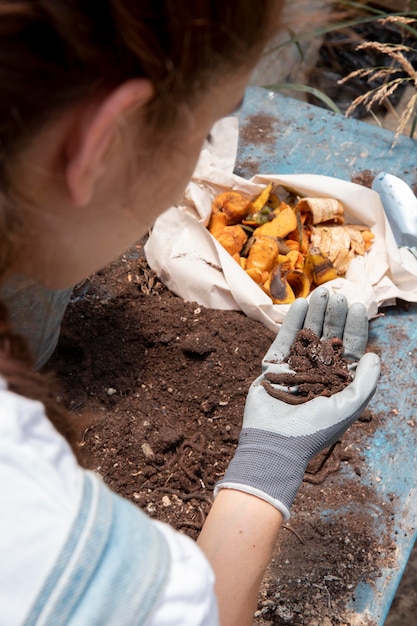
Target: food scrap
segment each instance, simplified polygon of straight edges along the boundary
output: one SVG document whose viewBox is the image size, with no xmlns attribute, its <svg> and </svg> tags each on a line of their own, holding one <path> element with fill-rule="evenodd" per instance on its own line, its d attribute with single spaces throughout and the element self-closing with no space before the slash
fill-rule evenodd
<svg viewBox="0 0 417 626">
<path fill-rule="evenodd" d="M 271 299 L 274 304 L 289 304 L 299 297 L 306 297 L 315 287 L 338 277 L 344 277 L 351 261 L 357 255 L 363 255 L 372 245 L 374 235 L 367 226 L 345 223 L 344 207 L 340 201 L 334 198 L 300 198 L 289 192 L 285 202 L 278 198 L 273 183 L 269 183 L 255 199 L 233 190 L 221 193 L 214 198 L 210 220 L 208 226 L 209 231 Z"/>
</svg>

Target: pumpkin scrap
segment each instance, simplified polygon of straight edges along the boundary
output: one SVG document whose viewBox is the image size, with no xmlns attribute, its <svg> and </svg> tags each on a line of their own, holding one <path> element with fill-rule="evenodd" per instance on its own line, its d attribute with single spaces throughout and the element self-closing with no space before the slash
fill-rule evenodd
<svg viewBox="0 0 417 626">
<path fill-rule="evenodd" d="M 295 198 L 289 194 L 287 203 L 278 199 L 273 183 L 269 183 L 258 196 L 252 198 L 237 191 L 227 191 L 215 197 L 212 206 L 212 212 L 208 227 L 209 231 L 233 257 L 241 267 L 269 296 L 274 304 L 289 304 L 299 297 L 307 297 L 315 287 L 345 274 L 353 257 L 365 254 L 372 244 L 375 235 L 365 225 L 345 224 L 344 206 L 336 198 Z"/>
</svg>

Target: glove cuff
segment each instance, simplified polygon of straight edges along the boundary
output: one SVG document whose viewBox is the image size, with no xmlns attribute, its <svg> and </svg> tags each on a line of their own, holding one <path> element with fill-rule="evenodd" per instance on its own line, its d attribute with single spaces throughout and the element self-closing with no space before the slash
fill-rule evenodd
<svg viewBox="0 0 417 626">
<path fill-rule="evenodd" d="M 280 511 L 283 516 L 284 522 L 288 521 L 290 517 L 290 512 L 288 508 L 280 501 L 271 497 L 264 492 L 258 489 L 245 485 L 237 483 L 230 482 L 226 482 L 223 480 L 215 485 L 214 492 L 214 497 L 216 497 L 219 491 L 223 489 L 231 489 L 244 492 L 255 496 L 267 502 L 273 506 Z"/>
<path fill-rule="evenodd" d="M 222 488 L 231 488 L 250 493 L 267 501 L 281 511 L 287 520 L 289 516 L 289 510 L 301 485 L 310 455 L 303 455 L 302 437 L 296 439 L 275 433 L 250 428 L 242 430 L 236 452 L 228 467 L 224 476 L 216 485 L 214 495 Z"/>
</svg>

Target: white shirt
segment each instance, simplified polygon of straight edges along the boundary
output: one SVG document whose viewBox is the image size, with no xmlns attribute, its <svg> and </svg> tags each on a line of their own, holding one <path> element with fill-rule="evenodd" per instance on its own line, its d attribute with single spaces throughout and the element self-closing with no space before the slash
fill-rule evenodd
<svg viewBox="0 0 417 626">
<path fill-rule="evenodd" d="M 78 512 L 82 496 L 83 473 L 67 443 L 57 432 L 46 417 L 41 403 L 21 397 L 5 389 L 4 382 L 0 379 L 0 609 L 0 626 L 17 626 L 23 624 L 30 608 L 38 596 L 66 541 Z M 170 566 L 167 579 L 153 611 L 146 622 L 147 626 L 215 626 L 219 623 L 214 588 L 214 575 L 204 555 L 191 539 L 178 533 L 167 525 L 149 519 L 165 537 L 170 552 Z M 130 626 L 119 623 L 114 626 Z"/>
</svg>

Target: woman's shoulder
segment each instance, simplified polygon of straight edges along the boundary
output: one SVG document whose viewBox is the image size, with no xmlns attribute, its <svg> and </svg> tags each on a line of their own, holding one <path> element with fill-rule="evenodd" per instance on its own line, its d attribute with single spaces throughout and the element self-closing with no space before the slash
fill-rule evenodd
<svg viewBox="0 0 417 626">
<path fill-rule="evenodd" d="M 81 496 L 82 482 L 81 469 L 68 443 L 56 430 L 47 417 L 42 403 L 19 395 L 8 390 L 0 377 L 0 467 L 0 481 L 4 483 L 6 474 L 9 481 L 14 479 L 31 484 L 43 485 L 64 508 L 65 514 L 68 515 L 69 510 L 77 507 Z"/>
<path fill-rule="evenodd" d="M 47 418 L 42 404 L 10 392 L 0 378 L 0 492 L 1 496 L 0 525 L 0 551 L 2 558 L 0 569 L 0 604 L 5 623 L 19 623 L 28 607 L 35 598 L 64 545 L 76 518 L 81 503 L 83 488 L 83 473 L 67 443 L 54 428 Z M 18 600 L 25 597 L 25 603 Z"/>
<path fill-rule="evenodd" d="M 0 569 L 0 606 L 10 624 L 30 619 L 61 617 L 69 610 L 80 619 L 77 623 L 117 623 L 110 621 L 123 614 L 129 618 L 118 623 L 141 623 L 140 617 L 154 623 L 182 624 L 183 612 L 193 608 L 192 624 L 217 624 L 217 614 L 214 592 L 214 579 L 210 567 L 195 542 L 147 516 L 135 505 L 109 490 L 98 476 L 79 467 L 70 447 L 48 420 L 41 403 L 16 395 L 0 384 L 0 492 L 2 496 L 0 516 L 0 551 L 2 558 Z M 105 598 L 113 598 L 110 607 Z M 97 621 L 98 606 L 101 621 Z"/>
</svg>

